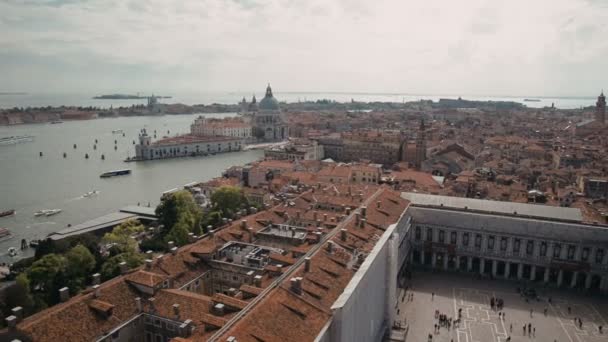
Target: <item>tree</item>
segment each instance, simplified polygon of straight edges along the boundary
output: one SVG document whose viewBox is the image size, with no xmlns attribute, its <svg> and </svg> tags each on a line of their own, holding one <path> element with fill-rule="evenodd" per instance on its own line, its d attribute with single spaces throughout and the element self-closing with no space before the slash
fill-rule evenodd
<svg viewBox="0 0 608 342">
<path fill-rule="evenodd" d="M 31 283 L 31 288 L 38 288 L 43 290 L 47 290 L 51 288 L 54 280 L 57 276 L 65 271 L 67 264 L 66 259 L 62 256 L 55 254 L 47 254 L 32 264 L 32 265 L 27 272 L 27 276 Z"/>
<path fill-rule="evenodd" d="M 190 192 L 184 190 L 178 191 L 169 195 L 164 198 L 156 209 L 156 213 L 159 218 L 159 223 L 163 225 L 164 229 L 161 231 L 161 235 L 166 235 L 181 218 L 183 216 L 189 214 L 193 220 L 192 225 L 189 229 L 190 232 L 199 223 L 201 215 L 201 211 Z"/>
<path fill-rule="evenodd" d="M 188 243 L 188 234 L 191 230 L 191 223 L 187 216 L 188 215 L 183 215 L 181 219 L 174 225 L 164 239 L 166 242 L 170 241 L 174 241 L 178 245 L 183 245 Z"/>
<path fill-rule="evenodd" d="M 143 256 L 138 253 L 124 253 L 111 257 L 102 265 L 101 270 L 102 279 L 107 280 L 117 276 L 120 274 L 120 269 L 119 264 L 123 261 L 127 263 L 127 268 L 135 268 L 143 263 Z"/>
<path fill-rule="evenodd" d="M 96 262 L 95 258 L 91 252 L 87 248 L 80 244 L 71 249 L 66 255 L 67 262 L 68 266 L 68 271 L 70 275 L 77 277 L 84 278 L 95 268 Z"/>
<path fill-rule="evenodd" d="M 16 282 L 13 286 L 9 286 L 6 291 L 3 311 L 6 316 L 10 315 L 10 310 L 15 307 L 20 306 L 23 308 L 26 313 L 30 313 L 34 308 L 34 300 L 32 295 L 30 291 L 30 284 L 29 280 L 25 274 L 21 272 L 16 278 Z"/>
<path fill-rule="evenodd" d="M 107 244 L 114 244 L 114 249 L 118 250 L 118 253 L 133 253 L 138 251 L 137 243 L 132 236 L 137 233 L 144 231 L 144 226 L 136 220 L 129 220 L 116 227 L 110 232 L 105 234 L 103 238 L 103 242 Z"/>
<path fill-rule="evenodd" d="M 229 186 L 222 186 L 212 194 L 211 198 L 211 202 L 214 210 L 218 211 L 227 216 L 233 216 L 235 212 L 243 208 L 247 208 L 249 205 L 248 201 L 243 192 L 239 187 Z"/>
</svg>

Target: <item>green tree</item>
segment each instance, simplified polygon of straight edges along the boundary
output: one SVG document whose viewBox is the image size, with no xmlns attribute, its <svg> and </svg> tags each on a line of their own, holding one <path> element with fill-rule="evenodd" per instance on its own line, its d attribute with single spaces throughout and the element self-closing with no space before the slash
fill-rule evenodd
<svg viewBox="0 0 608 342">
<path fill-rule="evenodd" d="M 101 267 L 101 274 L 103 279 L 107 280 L 117 276 L 120 274 L 120 269 L 119 264 L 123 261 L 127 263 L 127 267 L 131 269 L 137 267 L 143 263 L 143 256 L 138 253 L 130 253 L 122 253 L 109 258 Z"/>
<path fill-rule="evenodd" d="M 89 273 L 95 269 L 96 263 L 95 257 L 93 255 L 87 248 L 79 244 L 71 249 L 65 256 L 67 260 L 68 268 L 67 270 L 70 276 L 77 278 L 81 278 L 83 284 L 86 283 L 86 278 Z"/>
<path fill-rule="evenodd" d="M 132 236 L 144 230 L 144 226 L 136 220 L 129 220 L 116 227 L 110 232 L 105 234 L 103 238 L 103 242 L 107 244 L 115 244 L 114 248 L 120 253 L 132 253 L 137 252 L 138 249 L 136 240 Z"/>
<path fill-rule="evenodd" d="M 48 254 L 34 262 L 27 272 L 27 276 L 29 279 L 31 288 L 38 288 L 44 290 L 51 290 L 53 286 L 53 283 L 56 277 L 65 271 L 67 264 L 66 259 L 62 256 L 55 254 Z"/>
<path fill-rule="evenodd" d="M 239 187 L 229 186 L 222 186 L 212 194 L 211 198 L 211 202 L 214 210 L 221 212 L 225 216 L 233 216 L 235 212 L 243 208 L 247 208 L 249 205 L 248 201 L 243 192 Z"/>
<path fill-rule="evenodd" d="M 189 231 L 192 231 L 195 226 L 197 226 L 200 221 L 201 213 L 200 209 L 194 200 L 191 193 L 185 190 L 181 190 L 169 195 L 164 198 L 156 209 L 156 213 L 159 218 L 159 223 L 165 227 L 161 232 L 162 236 L 168 234 L 176 223 L 185 215 L 190 215 L 193 221 Z"/>
<path fill-rule="evenodd" d="M 21 273 L 16 277 L 16 281 L 15 285 L 8 287 L 6 291 L 3 311 L 6 316 L 10 315 L 10 310 L 17 306 L 21 306 L 26 313 L 31 313 L 34 308 L 34 300 L 32 295 L 30 291 L 30 283 L 25 273 Z"/>
</svg>

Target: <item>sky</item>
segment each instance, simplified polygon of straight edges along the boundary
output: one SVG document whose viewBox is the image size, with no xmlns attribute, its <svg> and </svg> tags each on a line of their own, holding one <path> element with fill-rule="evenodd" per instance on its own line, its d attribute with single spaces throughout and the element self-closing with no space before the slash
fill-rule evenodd
<svg viewBox="0 0 608 342">
<path fill-rule="evenodd" d="M 608 0 L 463 0 L 455 1 L 433 0 L 38 0 L 0 0 L 0 91 L 105 93 L 124 92 L 167 92 L 262 91 L 269 81 L 275 90 L 286 92 L 354 92 L 377 93 L 565 96 L 596 96 L 602 88 L 608 88 Z"/>
</svg>

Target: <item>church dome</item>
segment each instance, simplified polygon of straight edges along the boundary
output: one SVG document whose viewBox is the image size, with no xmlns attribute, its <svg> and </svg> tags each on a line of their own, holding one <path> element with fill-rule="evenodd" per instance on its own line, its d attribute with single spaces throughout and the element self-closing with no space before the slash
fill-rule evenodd
<svg viewBox="0 0 608 342">
<path fill-rule="evenodd" d="M 259 109 L 261 110 L 274 111 L 279 110 L 279 104 L 278 100 L 275 99 L 272 93 L 272 89 L 271 89 L 270 85 L 268 85 L 265 96 L 259 103 Z"/>
</svg>

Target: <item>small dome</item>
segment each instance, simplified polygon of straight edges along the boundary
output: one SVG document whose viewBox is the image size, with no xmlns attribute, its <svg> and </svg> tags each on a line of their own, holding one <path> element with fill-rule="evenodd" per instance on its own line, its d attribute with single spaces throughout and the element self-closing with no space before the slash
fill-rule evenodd
<svg viewBox="0 0 608 342">
<path fill-rule="evenodd" d="M 263 110 L 267 110 L 271 111 L 275 110 L 279 110 L 279 103 L 274 97 L 270 85 L 268 85 L 265 96 L 259 103 L 259 109 Z"/>
</svg>

